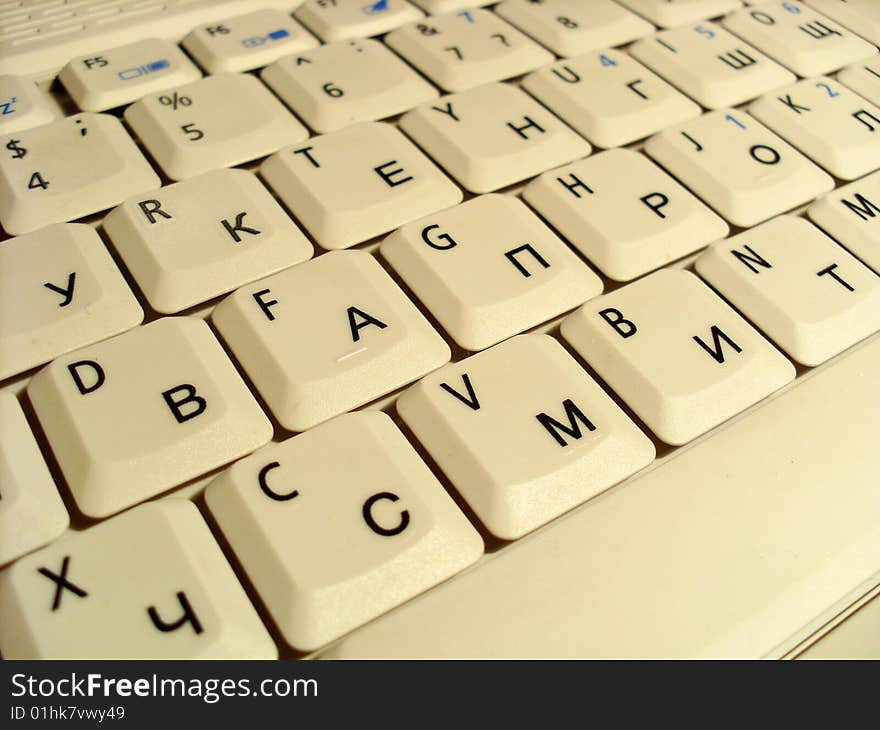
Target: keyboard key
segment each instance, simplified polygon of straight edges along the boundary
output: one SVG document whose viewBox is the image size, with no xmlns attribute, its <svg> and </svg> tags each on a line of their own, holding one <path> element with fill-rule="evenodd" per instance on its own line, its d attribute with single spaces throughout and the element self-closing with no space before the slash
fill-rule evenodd
<svg viewBox="0 0 880 730">
<path fill-rule="evenodd" d="M 104 220 L 104 229 L 153 308 L 161 313 L 174 313 L 228 292 L 244 284 L 311 258 L 314 248 L 271 195 L 250 172 L 237 169 L 215 171 L 163 188 L 148 195 L 132 198 L 113 210 Z"/>
<path fill-rule="evenodd" d="M 652 162 L 634 150 L 614 149 L 546 173 L 528 185 L 523 192 L 523 198 L 607 276 L 618 281 L 627 281 L 667 264 L 727 235 L 729 228 L 725 222 Z"/>
<path fill-rule="evenodd" d="M 249 71 L 269 64 L 284 56 L 317 46 L 319 42 L 289 15 L 279 10 L 265 8 L 241 15 L 207 23 L 191 31 L 183 40 L 183 46 L 208 73 Z"/>
<path fill-rule="evenodd" d="M 503 539 L 516 539 L 609 487 L 650 463 L 656 454 L 653 444 L 556 341 L 545 335 L 523 335 L 433 373 L 403 393 L 397 402 L 397 411 L 491 533 Z"/>
<path fill-rule="evenodd" d="M 652 22 L 662 27 L 669 28 L 694 22 L 712 17 L 716 17 L 742 7 L 740 0 L 660 0 L 615 0 L 620 4 L 643 16 Z"/>
<path fill-rule="evenodd" d="M 11 392 L 0 392 L 0 431 L 3 437 L 0 441 L 0 565 L 7 563 L 47 543 L 62 534 L 69 525 L 69 517 L 20 405 Z M 4 613 L 4 622 L 9 618 Z"/>
<path fill-rule="evenodd" d="M 159 94 L 148 96 L 125 110 L 125 119 L 167 175 L 174 180 L 195 176 L 216 168 L 236 165 L 270 154 L 285 145 L 306 138 L 309 133 L 257 79 L 249 75 L 223 73 Z"/>
<path fill-rule="evenodd" d="M 55 224 L 26 235 L 4 241 L 0 246 L 0 380 L 26 371 L 64 353 L 109 337 L 136 326 L 142 321 L 144 313 L 93 227 L 80 224 Z"/>
<path fill-rule="evenodd" d="M 872 43 L 880 44 L 880 9 L 875 0 L 806 0 L 805 4 L 811 7 L 862 36 Z"/>
<path fill-rule="evenodd" d="M 761 3 L 757 8 L 741 10 L 726 17 L 722 23 L 725 27 L 802 77 L 813 76 L 829 73 L 856 61 L 869 59 L 877 54 L 877 48 L 829 19 L 792 0 Z"/>
<path fill-rule="evenodd" d="M 793 380 L 796 370 L 788 361 L 694 275 L 687 271 L 664 269 L 587 303 L 562 322 L 561 334 L 660 439 L 678 446 L 713 428 Z"/>
<path fill-rule="evenodd" d="M 520 181 L 551 168 L 588 155 L 592 149 L 589 144 L 518 88 L 504 84 L 494 84 L 444 97 L 432 104 L 424 105 L 404 115 L 400 121 L 401 128 L 468 190 L 475 193 L 491 192 Z"/>
<path fill-rule="evenodd" d="M 833 188 L 833 179 L 782 139 L 745 113 L 732 110 L 719 110 L 704 115 L 696 120 L 664 131 L 647 141 L 645 151 L 672 174 L 702 198 L 732 224 L 746 228 L 794 208 Z"/>
<path fill-rule="evenodd" d="M 131 103 L 150 93 L 160 91 L 198 80 L 202 73 L 175 44 L 163 39 L 152 38 L 138 41 L 119 47 L 88 54 L 71 60 L 61 71 L 58 77 L 67 91 L 81 109 L 85 111 L 102 111 Z"/>
<path fill-rule="evenodd" d="M 260 168 L 261 174 L 290 210 L 324 249 L 345 248 L 388 232 L 402 224 L 461 201 L 462 193 L 419 149 L 394 127 L 385 123 L 363 122 L 338 131 L 311 139 L 306 144 L 285 148 L 265 161 Z"/>
<path fill-rule="evenodd" d="M 324 41 L 328 42 L 383 34 L 403 24 L 423 17 L 423 12 L 405 0 L 378 0 L 374 2 L 362 0 L 305 0 L 294 13 L 295 17 Z"/>
<path fill-rule="evenodd" d="M 53 104 L 49 96 L 40 91 L 31 79 L 13 75 L 0 75 L 0 134 L 7 134 L 49 123 L 61 116 L 60 111 Z"/>
<path fill-rule="evenodd" d="M 880 279 L 819 230 L 802 218 L 782 216 L 710 247 L 696 262 L 697 272 L 796 361 L 809 366 L 818 365 L 880 329 Z"/>
<path fill-rule="evenodd" d="M 565 57 L 576 56 L 593 50 L 625 44 L 654 32 L 652 25 L 610 0 L 592 0 L 588 7 L 579 0 L 505 0 L 493 8 L 496 13 L 526 33 L 558 55 Z"/>
<path fill-rule="evenodd" d="M 29 398 L 79 509 L 90 517 L 105 517 L 185 482 L 246 454 L 265 443 L 272 437 L 272 427 L 204 321 L 196 318 L 164 318 L 126 333 L 58 358 L 35 375 L 28 385 Z"/>
<path fill-rule="evenodd" d="M 213 310 L 213 323 L 279 422 L 290 431 L 303 431 L 327 419 L 380 398 L 450 361 L 451 352 L 448 346 L 370 254 L 362 251 L 333 252 L 237 290 Z"/>
<path fill-rule="evenodd" d="M 412 0 L 412 3 L 419 7 L 427 13 L 434 15 L 450 13 L 469 8 L 478 6 L 482 6 L 491 4 L 491 0 Z"/>
<path fill-rule="evenodd" d="M 551 62 L 554 56 L 491 12 L 480 9 L 470 9 L 451 15 L 430 18 L 424 22 L 411 23 L 388 34 L 384 41 L 430 79 L 446 91 L 461 91 L 494 81 L 517 76 Z"/>
<path fill-rule="evenodd" d="M 699 106 L 627 54 L 612 50 L 603 50 L 559 62 L 528 75 L 523 81 L 523 87 L 582 135 L 598 146 L 613 147 L 631 143 L 673 125 L 700 116 L 701 110 Z"/>
<path fill-rule="evenodd" d="M 836 77 L 839 82 L 875 105 L 880 106 L 880 57 L 867 62 L 854 64 L 840 71 Z"/>
<path fill-rule="evenodd" d="M 359 121 L 373 121 L 397 115 L 417 105 L 440 96 L 437 90 L 381 43 L 373 40 L 353 40 L 328 44 L 307 52 L 283 58 L 263 70 L 261 77 L 284 102 L 313 129 L 322 133 L 331 132 Z"/>
<path fill-rule="evenodd" d="M 830 78 L 818 77 L 814 79 L 807 79 L 763 97 L 750 105 L 748 112 L 835 176 L 845 180 L 854 180 L 880 167 L 880 109 Z"/>
<path fill-rule="evenodd" d="M 299 650 L 312 651 L 464 569 L 479 558 L 484 548 L 481 539 L 388 416 L 379 412 L 363 412 L 339 417 L 308 432 L 262 450 L 227 470 L 205 490 L 208 506 L 286 641 Z M 278 555 L 309 556 L 299 560 L 277 560 Z"/>
<path fill-rule="evenodd" d="M 181 499 L 147 504 L 58 542 L 18 562 L 0 574 L 0 610 L 5 618 L 0 627 L 0 648 L 6 658 L 48 659 L 53 658 L 177 659 L 202 658 L 277 658 L 277 650 L 194 504 Z"/>
<path fill-rule="evenodd" d="M 519 200 L 511 196 L 491 194 L 479 197 L 400 228 L 381 243 L 381 253 L 459 346 L 467 350 L 481 350 L 574 308 L 602 291 L 602 282 L 570 249 Z"/>
<path fill-rule="evenodd" d="M 826 231 L 880 275 L 880 223 L 874 221 L 880 221 L 880 172 L 876 172 L 862 179 L 839 188 L 819 199 L 809 207 L 807 212 L 811 220 Z"/>
<path fill-rule="evenodd" d="M 637 41 L 630 49 L 632 55 L 708 109 L 715 109 L 737 105 L 796 80 L 793 74 L 759 51 L 715 23 L 706 22 L 699 25 L 683 27 L 661 32 L 654 36 Z"/>
<path fill-rule="evenodd" d="M 83 113 L 31 129 L 0 137 L 0 222 L 8 233 L 18 236 L 49 224 L 73 220 L 110 208 L 130 196 L 160 187 L 159 179 L 118 119 L 111 116 Z"/>
</svg>

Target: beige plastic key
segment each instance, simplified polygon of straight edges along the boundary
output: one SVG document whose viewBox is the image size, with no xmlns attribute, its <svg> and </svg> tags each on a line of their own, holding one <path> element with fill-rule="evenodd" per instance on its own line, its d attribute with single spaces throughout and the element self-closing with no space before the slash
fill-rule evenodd
<svg viewBox="0 0 880 730">
<path fill-rule="evenodd" d="M 696 271 L 790 356 L 801 364 L 812 366 L 818 365 L 880 329 L 880 279 L 820 230 L 802 218 L 782 216 L 710 247 L 696 262 Z"/>
<path fill-rule="evenodd" d="M 383 34 L 403 24 L 423 17 L 424 13 L 406 0 L 305 0 L 294 13 L 295 17 L 324 41 L 328 42 Z"/>
<path fill-rule="evenodd" d="M 344 415 L 294 438 L 262 450 L 241 461 L 218 477 L 206 490 L 206 503 L 287 643 L 300 650 L 314 650 L 466 568 L 482 555 L 483 541 L 387 415 L 370 411 Z"/>
<path fill-rule="evenodd" d="M 814 76 L 831 72 L 856 61 L 865 60 L 877 55 L 877 48 L 828 18 L 793 0 L 773 0 L 733 13 L 722 20 L 725 27 L 802 77 Z"/>
<path fill-rule="evenodd" d="M 562 322 L 562 335 L 610 387 L 625 401 L 656 435 L 667 443 L 678 445 L 690 441 L 782 387 L 796 376 L 794 366 L 692 273 L 676 269 L 664 269 L 586 304 Z"/>
<path fill-rule="evenodd" d="M 403 226 L 383 241 L 380 252 L 459 346 L 467 350 L 480 350 L 570 310 L 602 292 L 602 282 L 567 246 L 520 201 L 512 196 L 489 194 Z"/>
<path fill-rule="evenodd" d="M 38 89 L 34 82 L 27 78 L 9 74 L 0 76 L 0 134 L 6 134 L 46 124 L 62 115 L 49 96 Z"/>
<path fill-rule="evenodd" d="M 528 75 L 522 82 L 523 87 L 582 135 L 600 147 L 614 147 L 628 144 L 668 127 L 699 116 L 701 108 L 672 86 L 627 54 L 613 50 L 591 52 L 573 59 L 564 60 Z"/>
<path fill-rule="evenodd" d="M 48 469 L 21 407 L 12 392 L 0 392 L 0 499 L 0 565 L 5 564 L 47 543 L 62 534 L 69 524 L 69 516 Z"/>
<path fill-rule="evenodd" d="M 486 351 L 434 372 L 403 393 L 396 403 L 399 414 L 488 529 L 500 539 L 516 539 L 602 491 L 652 462 L 656 451 L 653 444 L 557 341 L 546 335 L 522 335 L 506 341 Z"/>
<path fill-rule="evenodd" d="M 311 258 L 314 248 L 281 207 L 250 171 L 223 168 L 125 201 L 106 217 L 103 225 L 114 246 L 153 308 L 161 313 L 174 313 L 229 292 L 237 287 Z"/>
<path fill-rule="evenodd" d="M 112 659 L 266 659 L 277 658 L 277 650 L 195 505 L 182 499 L 147 504 L 60 541 L 17 562 L 0 574 L 0 610 L 5 618 L 0 627 L 0 649 L 8 659 L 97 658 Z"/>
<path fill-rule="evenodd" d="M 327 419 L 380 398 L 448 362 L 452 351 L 372 256 L 364 251 L 330 252 L 314 260 L 237 290 L 213 310 L 212 319 L 217 329 L 279 422 L 290 431 L 303 431 Z"/>
<path fill-rule="evenodd" d="M 762 97 L 750 105 L 748 112 L 835 176 L 845 180 L 852 180 L 880 168 L 880 109 L 829 77 L 819 77 L 805 80 Z"/>
<path fill-rule="evenodd" d="M 99 51 L 75 58 L 68 62 L 60 72 L 58 78 L 80 109 L 87 111 L 103 111 L 133 102 L 148 94 L 195 81 L 201 77 L 201 73 L 188 57 L 172 41 L 156 38 L 134 41 L 126 45 Z"/>
<path fill-rule="evenodd" d="M 182 41 L 184 47 L 208 73 L 246 71 L 265 66 L 287 55 L 318 46 L 318 41 L 288 14 L 276 9 L 263 8 L 252 12 L 207 23 L 192 30 Z"/>
<path fill-rule="evenodd" d="M 554 167 L 588 155 L 591 151 L 590 145 L 520 89 L 506 84 L 496 83 L 441 98 L 437 102 L 419 107 L 400 118 L 400 126 L 467 190 L 476 193 L 492 192 Z"/>
<path fill-rule="evenodd" d="M 551 62 L 554 56 L 518 30 L 487 10 L 472 8 L 448 15 L 430 18 L 423 22 L 410 23 L 388 34 L 384 40 L 389 46 L 445 91 L 461 91 L 495 81 L 520 75 Z"/>
<path fill-rule="evenodd" d="M 94 228 L 84 224 L 55 224 L 26 235 L 4 241 L 0 246 L 0 380 L 26 371 L 64 353 L 109 337 L 136 326 L 142 321 L 144 313 Z"/>
<path fill-rule="evenodd" d="M 579 0 L 542 0 L 536 3 L 531 0 L 505 0 L 493 8 L 496 13 L 529 35 L 559 56 L 568 57 L 575 56 L 601 48 L 623 45 L 653 32 L 654 26 L 610 0 L 592 0 L 588 5 Z"/>
<path fill-rule="evenodd" d="M 386 233 L 402 224 L 461 201 L 462 193 L 430 159 L 392 125 L 379 122 L 363 122 L 311 139 L 302 145 L 284 148 L 263 163 L 260 170 L 262 176 L 301 223 L 324 249 L 345 248 Z"/>
<path fill-rule="evenodd" d="M 827 232 L 877 273 L 880 274 L 880 172 L 876 172 L 862 179 L 839 188 L 821 197 L 809 207 L 807 212 L 811 220 Z"/>
<path fill-rule="evenodd" d="M 221 73 L 163 93 L 148 96 L 126 109 L 125 119 L 167 175 L 174 180 L 195 176 L 216 168 L 237 165 L 272 153 L 284 146 L 306 138 L 309 133 L 256 78 L 250 75 Z"/>
<path fill-rule="evenodd" d="M 854 64 L 843 69 L 837 74 L 837 80 L 842 84 L 873 104 L 880 106 L 880 57 L 868 61 Z"/>
<path fill-rule="evenodd" d="M 742 0 L 614 0 L 620 4 L 639 14 L 648 20 L 664 28 L 669 28 L 695 22 L 701 20 L 719 16 L 742 7 Z"/>
<path fill-rule="evenodd" d="M 9 234 L 20 235 L 50 224 L 74 220 L 112 207 L 129 196 L 160 187 L 160 180 L 117 118 L 102 114 L 82 113 L 40 126 L 0 137 L 0 222 Z"/>
<path fill-rule="evenodd" d="M 457 11 L 479 6 L 483 6 L 491 4 L 491 0 L 412 0 L 413 4 L 419 7 L 427 13 L 434 15 L 456 12 Z"/>
<path fill-rule="evenodd" d="M 203 319 L 191 318 L 164 318 L 116 337 L 58 358 L 32 378 L 26 391 L 78 508 L 89 517 L 104 517 L 177 486 L 244 455 L 270 440 L 273 428 Z"/>
<path fill-rule="evenodd" d="M 706 108 L 711 109 L 737 105 L 778 87 L 794 82 L 796 78 L 792 73 L 741 39 L 733 35 L 718 24 L 707 21 L 695 26 L 687 26 L 661 32 L 654 36 L 637 41 L 629 50 L 635 57 Z"/>
<path fill-rule="evenodd" d="M 731 110 L 719 110 L 704 115 L 696 120 L 664 131 L 646 141 L 645 151 L 668 171 L 704 200 L 733 225 L 748 227 L 808 202 L 817 196 L 834 188 L 833 179 L 789 144 L 744 112 Z"/>
<path fill-rule="evenodd" d="M 875 44 L 880 44 L 880 9 L 875 0 L 806 0 L 805 4 L 813 8 L 865 38 Z"/>
<path fill-rule="evenodd" d="M 618 281 L 627 281 L 673 261 L 727 235 L 729 229 L 726 223 L 666 173 L 641 154 L 632 150 L 614 149 L 543 174 L 524 189 L 523 198 L 607 276 Z"/>
<path fill-rule="evenodd" d="M 313 129 L 322 133 L 331 132 L 359 121 L 374 121 L 399 114 L 417 105 L 440 96 L 436 89 L 380 42 L 372 40 L 351 40 L 328 44 L 318 48 L 280 59 L 261 72 L 261 78 L 287 105 Z"/>
</svg>

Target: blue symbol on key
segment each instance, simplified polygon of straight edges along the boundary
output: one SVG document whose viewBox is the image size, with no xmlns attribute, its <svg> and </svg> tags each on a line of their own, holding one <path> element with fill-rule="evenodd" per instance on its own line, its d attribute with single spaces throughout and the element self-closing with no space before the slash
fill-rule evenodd
<svg viewBox="0 0 880 730">
<path fill-rule="evenodd" d="M 365 14 L 370 15 L 379 13 L 384 12 L 388 10 L 388 0 L 377 0 L 379 1 L 362 7 L 362 10 Z"/>
<path fill-rule="evenodd" d="M 160 59 L 144 65 L 128 68 L 118 72 L 117 76 L 121 80 L 125 81 L 137 78 L 141 76 L 157 72 L 169 67 L 171 62 L 166 59 Z"/>
<path fill-rule="evenodd" d="M 284 38 L 289 37 L 290 33 L 285 29 L 279 29 L 269 33 L 267 37 L 271 40 L 279 40 Z"/>
<path fill-rule="evenodd" d="M 255 36 L 246 38 L 241 40 L 241 45 L 247 48 L 260 46 L 268 41 L 280 40 L 289 37 L 290 33 L 285 29 L 278 29 L 269 33 L 265 36 Z"/>
<path fill-rule="evenodd" d="M 7 100 L 0 103 L 0 108 L 2 111 L 0 114 L 7 115 L 15 113 L 15 109 L 14 106 L 17 100 L 16 96 L 11 98 Z"/>
</svg>

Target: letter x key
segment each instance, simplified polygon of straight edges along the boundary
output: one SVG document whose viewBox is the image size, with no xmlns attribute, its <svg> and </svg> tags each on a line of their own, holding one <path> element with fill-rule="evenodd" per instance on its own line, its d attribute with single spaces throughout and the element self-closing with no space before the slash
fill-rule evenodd
<svg viewBox="0 0 880 730">
<path fill-rule="evenodd" d="M 77 585 L 67 580 L 67 576 L 70 560 L 70 556 L 64 556 L 62 563 L 60 575 L 53 573 L 45 567 L 39 567 L 38 572 L 56 583 L 56 587 L 52 607 L 52 611 L 56 611 L 60 607 L 63 593 L 65 588 L 81 598 L 87 597 L 88 593 Z"/>
</svg>

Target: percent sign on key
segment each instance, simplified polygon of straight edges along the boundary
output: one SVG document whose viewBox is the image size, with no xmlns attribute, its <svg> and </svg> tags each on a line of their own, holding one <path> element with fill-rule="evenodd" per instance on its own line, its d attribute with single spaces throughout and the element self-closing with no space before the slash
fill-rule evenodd
<svg viewBox="0 0 880 730">
<path fill-rule="evenodd" d="M 191 98 L 187 96 L 181 96 L 175 91 L 171 96 L 163 95 L 158 98 L 159 104 L 166 106 L 171 106 L 173 110 L 177 110 L 179 106 L 190 106 L 192 102 Z"/>
</svg>

